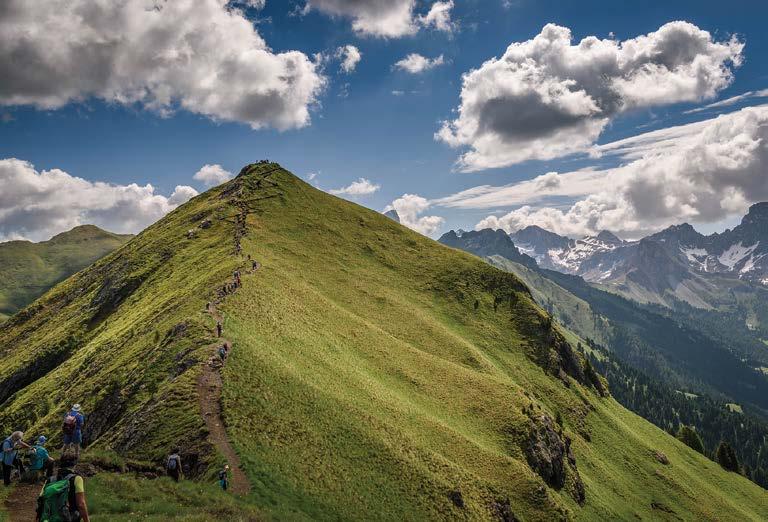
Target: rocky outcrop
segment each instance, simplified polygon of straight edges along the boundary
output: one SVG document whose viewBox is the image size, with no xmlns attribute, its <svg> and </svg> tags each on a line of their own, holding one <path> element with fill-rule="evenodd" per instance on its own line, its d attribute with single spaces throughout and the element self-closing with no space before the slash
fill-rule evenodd
<svg viewBox="0 0 768 522">
<path fill-rule="evenodd" d="M 568 485 L 570 493 L 579 504 L 583 504 L 585 497 L 585 489 L 577 469 L 575 457 L 571 449 L 571 439 L 562 433 L 562 429 L 557 427 L 553 419 L 547 413 L 540 413 L 531 418 L 528 437 L 524 444 L 523 450 L 529 465 L 549 486 L 559 490 Z"/>
</svg>

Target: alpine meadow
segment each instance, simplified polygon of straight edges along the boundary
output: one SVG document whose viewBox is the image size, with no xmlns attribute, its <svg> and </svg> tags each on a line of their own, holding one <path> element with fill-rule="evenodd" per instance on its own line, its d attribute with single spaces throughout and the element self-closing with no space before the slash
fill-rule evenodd
<svg viewBox="0 0 768 522">
<path fill-rule="evenodd" d="M 7 323 L 3 329 L 2 426 L 24 425 L 33 432 L 55 432 L 68 397 L 91 397 L 82 402 L 91 419 L 83 434 L 91 452 L 148 463 L 161 462 L 167 447 L 180 443 L 193 476 L 204 482 L 225 457 L 200 414 L 200 404 L 211 390 L 200 385 L 215 346 L 213 317 L 204 311 L 209 301 L 223 317 L 224 336 L 233 343 L 232 354 L 221 371 L 221 416 L 247 482 L 243 505 L 231 507 L 234 519 L 251 506 L 262 518 L 315 519 L 408 519 L 517 517 L 522 520 L 647 518 L 760 520 L 768 516 L 766 492 L 743 477 L 729 472 L 619 405 L 584 360 L 516 277 L 499 271 L 473 256 L 439 245 L 377 213 L 318 191 L 275 164 L 250 165 L 235 179 L 193 199 L 102 260 L 59 285 Z M 167 519 L 169 508 L 130 502 L 148 479 L 137 475 L 127 487 L 99 457 L 94 465 L 96 483 L 127 502 L 99 503 L 92 514 L 116 521 L 137 515 Z M 230 295 L 221 290 L 231 272 L 246 267 L 248 255 L 259 268 L 243 274 L 242 287 Z M 172 491 L 169 502 L 183 502 L 183 492 Z"/>
</svg>

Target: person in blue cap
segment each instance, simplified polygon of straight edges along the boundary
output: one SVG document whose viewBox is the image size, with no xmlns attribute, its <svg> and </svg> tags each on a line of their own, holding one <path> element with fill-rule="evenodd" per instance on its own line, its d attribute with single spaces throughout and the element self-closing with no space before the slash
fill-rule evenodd
<svg viewBox="0 0 768 522">
<path fill-rule="evenodd" d="M 39 472 L 44 470 L 46 479 L 50 478 L 53 473 L 54 465 L 54 459 L 50 457 L 49 453 L 45 447 L 47 439 L 45 436 L 39 436 L 35 445 L 30 451 L 30 464 L 29 469 L 35 472 L 36 477 Z"/>
</svg>

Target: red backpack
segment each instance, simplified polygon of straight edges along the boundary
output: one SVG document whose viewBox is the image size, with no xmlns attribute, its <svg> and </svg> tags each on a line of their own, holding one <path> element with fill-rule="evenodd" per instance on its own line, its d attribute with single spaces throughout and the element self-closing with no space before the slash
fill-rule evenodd
<svg viewBox="0 0 768 522">
<path fill-rule="evenodd" d="M 75 431 L 77 424 L 77 420 L 75 416 L 69 413 L 65 417 L 63 422 L 62 429 L 63 433 L 67 435 L 73 435 Z"/>
</svg>

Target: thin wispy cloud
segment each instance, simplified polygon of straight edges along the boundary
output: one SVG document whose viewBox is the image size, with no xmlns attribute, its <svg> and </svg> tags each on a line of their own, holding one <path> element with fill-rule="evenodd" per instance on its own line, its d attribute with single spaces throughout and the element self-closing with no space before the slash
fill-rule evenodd
<svg viewBox="0 0 768 522">
<path fill-rule="evenodd" d="M 691 114 L 735 105 L 747 100 L 768 97 L 768 89 L 761 89 L 763 90 L 752 91 L 748 91 L 742 94 L 738 95 L 722 100 L 699 107 L 684 111 L 684 114 Z"/>
</svg>

